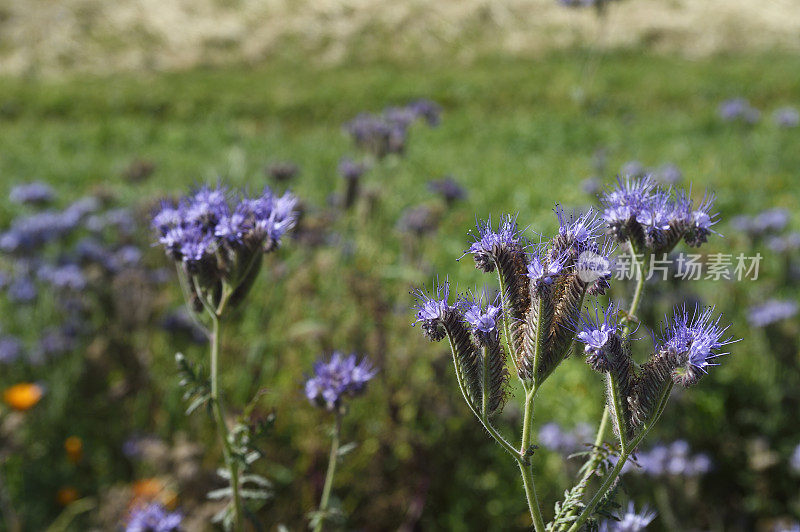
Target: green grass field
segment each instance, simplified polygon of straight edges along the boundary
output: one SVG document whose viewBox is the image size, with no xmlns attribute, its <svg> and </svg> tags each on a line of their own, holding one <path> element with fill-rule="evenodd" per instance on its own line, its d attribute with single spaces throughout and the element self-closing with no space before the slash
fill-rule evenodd
<svg viewBox="0 0 800 532">
<path fill-rule="evenodd" d="M 631 52 L 593 54 L 577 49 L 540 59 L 487 57 L 467 67 L 447 62 L 354 64 L 325 68 L 300 63 L 103 78 L 81 77 L 46 82 L 0 78 L 0 197 L 14 184 L 38 178 L 52 184 L 65 202 L 89 192 L 103 192 L 146 213 L 163 196 L 177 196 L 197 183 L 218 181 L 256 191 L 269 182 L 263 169 L 275 160 L 294 160 L 302 171 L 290 185 L 314 219 L 344 184 L 335 171 L 340 157 L 354 152 L 340 126 L 355 115 L 424 96 L 441 104 L 445 112 L 439 128 L 413 128 L 405 158 L 387 162 L 366 175 L 366 186 L 377 191 L 375 211 L 333 227 L 353 250 L 348 256 L 338 246 L 310 248 L 290 240 L 262 274 L 246 312 L 228 326 L 223 384 L 233 404 L 241 404 L 261 385 L 269 389 L 265 403 L 276 408 L 278 420 L 269 473 L 281 487 L 265 515 L 270 523 L 284 522 L 300 530 L 304 511 L 316 504 L 313 484 L 323 472 L 327 442 L 320 413 L 312 410 L 299 390 L 304 374 L 321 351 L 336 349 L 369 353 L 382 370 L 366 399 L 354 404 L 347 431 L 359 444 L 336 479 L 350 526 L 376 530 L 408 521 L 433 529 L 467 530 L 524 528 L 528 520 L 516 470 L 468 416 L 456 388 L 443 345 L 428 344 L 414 328 L 410 289 L 446 274 L 463 289 L 495 282 L 493 277 L 482 277 L 468 260 L 458 262 L 476 218 L 518 212 L 520 225 L 547 234 L 556 227 L 552 206 L 581 207 L 591 202 L 580 183 L 595 172 L 592 156 L 601 149 L 608 155 L 604 183 L 611 184 L 620 166 L 631 159 L 653 167 L 670 161 L 680 168 L 698 200 L 706 190 L 716 192 L 724 239 L 715 238 L 704 252 L 750 252 L 728 223 L 732 216 L 780 206 L 796 212 L 800 201 L 800 129 L 779 129 L 771 120 L 772 109 L 800 103 L 800 57 L 793 55 L 723 56 L 694 60 Z M 765 257 L 762 280 L 747 285 L 698 283 L 694 291 L 729 314 L 736 335 L 745 338 L 725 364 L 693 392 L 681 395 L 665 418 L 658 436 L 666 440 L 684 437 L 715 455 L 720 470 L 701 505 L 705 517 L 681 516 L 680 522 L 711 529 L 741 526 L 726 520 L 729 510 L 760 519 L 784 515 L 789 504 L 758 487 L 757 473 L 735 471 L 747 438 L 757 436 L 755 417 L 788 442 L 798 431 L 783 428 L 782 397 L 771 385 L 781 368 L 766 354 L 763 333 L 747 329 L 743 309 L 767 294 L 792 298 L 798 291 L 775 281 L 780 265 Z M 136 340 L 152 365 L 150 391 L 121 403 L 122 412 L 83 412 L 65 425 L 97 443 L 90 476 L 106 487 L 132 473 L 117 470 L 96 423 L 100 416 L 120 416 L 114 434 L 151 431 L 169 439 L 182 429 L 201 444 L 214 436 L 202 415 L 185 421 L 173 361 L 175 347 L 162 332 Z M 569 360 L 542 392 L 536 415 L 542 423 L 556 418 L 568 427 L 579 421 L 597 422 L 602 407 L 601 382 L 576 360 Z M 438 231 L 412 243 L 396 226 L 405 209 L 422 204 L 438 205 L 425 183 L 450 173 L 468 189 L 468 199 L 443 213 Z M 539 492 L 548 515 L 570 480 L 557 458 L 543 451 L 535 458 L 545 478 Z M 724 123 L 716 113 L 721 100 L 742 95 L 763 113 L 755 126 Z M 726 440 L 730 398 L 720 390 L 749 389 L 757 400 L 739 399 L 735 413 L 750 430 L 739 443 Z M 124 178 L 126 168 L 136 159 L 154 162 L 155 172 L 141 183 Z M 519 425 L 520 410 L 510 403 L 500 424 L 508 430 Z M 419 516 L 408 516 L 409 504 L 420 491 L 428 494 Z M 22 209 L 3 202 L 0 220 L 5 225 Z M 181 297 L 176 289 L 158 300 L 162 306 L 176 306 Z M 49 494 L 42 494 L 44 517 L 58 514 Z M 168 265 L 159 248 L 147 253 L 148 263 Z M 12 495 L 25 494 L 26 480 L 10 479 Z M 187 353 L 199 359 L 205 351 L 195 346 Z M 614 294 L 626 298 L 626 287 L 618 286 Z"/>
</svg>

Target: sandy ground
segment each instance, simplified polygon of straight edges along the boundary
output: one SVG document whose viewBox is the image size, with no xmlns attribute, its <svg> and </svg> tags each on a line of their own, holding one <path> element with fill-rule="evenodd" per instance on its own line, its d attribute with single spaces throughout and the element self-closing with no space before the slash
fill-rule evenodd
<svg viewBox="0 0 800 532">
<path fill-rule="evenodd" d="M 645 45 L 660 51 L 675 51 L 694 56 L 718 52 L 780 48 L 800 51 L 800 0 L 625 0 L 610 6 L 601 24 L 593 9 L 568 9 L 551 0 L 185 0 L 0 0 L 0 73 L 15 75 L 57 75 L 62 73 L 184 69 L 198 65 L 232 62 L 260 62 L 276 56 L 309 57 L 332 63 L 354 55 L 420 57 L 445 54 L 463 62 L 488 52 L 536 54 L 574 44 L 596 43 L 608 47 Z"/>
</svg>

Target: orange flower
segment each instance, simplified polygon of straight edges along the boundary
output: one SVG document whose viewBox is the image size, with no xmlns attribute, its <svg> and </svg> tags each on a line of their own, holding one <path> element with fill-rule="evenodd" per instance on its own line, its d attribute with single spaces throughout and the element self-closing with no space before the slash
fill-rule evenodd
<svg viewBox="0 0 800 532">
<path fill-rule="evenodd" d="M 164 487 L 161 481 L 156 478 L 148 478 L 135 481 L 132 488 L 134 498 L 137 499 L 153 500 L 161 493 Z"/>
<path fill-rule="evenodd" d="M 58 490 L 56 497 L 57 502 L 62 506 L 66 506 L 77 500 L 79 496 L 78 492 L 75 488 L 70 486 L 66 486 Z"/>
<path fill-rule="evenodd" d="M 73 463 L 77 463 L 81 460 L 82 456 L 83 446 L 82 440 L 78 437 L 74 436 L 69 436 L 65 441 L 64 446 L 69 460 Z"/>
<path fill-rule="evenodd" d="M 5 390 L 3 396 L 5 402 L 15 410 L 24 411 L 28 410 L 37 404 L 44 394 L 44 388 L 40 385 L 33 383 L 18 383 Z"/>
</svg>

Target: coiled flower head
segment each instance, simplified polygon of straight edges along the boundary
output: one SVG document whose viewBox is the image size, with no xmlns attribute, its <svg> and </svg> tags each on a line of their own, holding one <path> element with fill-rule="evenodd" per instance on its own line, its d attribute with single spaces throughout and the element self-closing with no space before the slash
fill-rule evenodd
<svg viewBox="0 0 800 532">
<path fill-rule="evenodd" d="M 436 284 L 431 296 L 423 289 L 419 289 L 412 293 L 417 297 L 417 304 L 413 307 L 416 311 L 417 320 L 413 324 L 422 323 L 423 333 L 432 341 L 439 341 L 444 338 L 446 333 L 443 326 L 443 322 L 447 319 L 449 315 L 456 307 L 447 303 L 450 295 L 450 287 L 449 282 L 445 282 Z"/>
<path fill-rule="evenodd" d="M 464 254 L 472 254 L 477 268 L 487 273 L 494 271 L 496 263 L 504 253 L 522 248 L 522 244 L 515 218 L 507 215 L 501 218 L 497 231 L 492 228 L 491 217 L 482 223 L 478 223 L 477 230 L 473 244 L 466 250 Z"/>
<path fill-rule="evenodd" d="M 715 359 L 726 354 L 718 351 L 724 346 L 737 341 L 730 336 L 723 338 L 728 328 L 720 326 L 721 315 L 713 319 L 714 307 L 709 307 L 701 311 L 698 307 L 690 314 L 684 305 L 674 312 L 673 318 L 669 322 L 664 331 L 660 342 L 662 350 L 666 352 L 674 365 L 672 376 L 674 382 L 685 387 L 695 384 L 707 371 L 708 367 L 716 365 Z"/>
<path fill-rule="evenodd" d="M 356 355 L 343 356 L 338 352 L 334 352 L 328 361 L 321 359 L 313 365 L 314 373 L 305 383 L 305 394 L 312 403 L 332 411 L 341 406 L 343 398 L 354 397 L 364 392 L 367 384 L 376 374 L 377 370 L 373 368 L 369 360 L 365 357 L 358 361 Z"/>
</svg>

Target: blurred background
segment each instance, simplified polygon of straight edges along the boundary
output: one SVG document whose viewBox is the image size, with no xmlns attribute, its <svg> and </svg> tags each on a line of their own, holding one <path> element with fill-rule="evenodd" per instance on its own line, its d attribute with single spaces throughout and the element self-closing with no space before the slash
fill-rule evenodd
<svg viewBox="0 0 800 532">
<path fill-rule="evenodd" d="M 208 341 L 187 314 L 171 263 L 156 244 L 149 217 L 163 198 L 177 198 L 199 184 L 220 182 L 253 193 L 266 186 L 295 193 L 302 203 L 302 219 L 278 252 L 270 255 L 247 303 L 230 321 L 223 341 L 222 388 L 234 412 L 262 389 L 254 416 L 276 416 L 258 471 L 273 482 L 271 497 L 257 513 L 266 530 L 302 530 L 323 489 L 331 416 L 308 403 L 302 385 L 316 357 L 334 350 L 366 354 L 380 370 L 363 397 L 353 401 L 343 426 L 343 441 L 357 443 L 338 470 L 333 492 L 347 530 L 524 530 L 530 523 L 516 465 L 485 435 L 460 398 L 446 345 L 428 343 L 412 325 L 412 289 L 446 275 L 462 289 L 496 285 L 461 257 L 477 219 L 514 212 L 530 238 L 557 228 L 553 205 L 585 209 L 620 175 L 653 174 L 661 183 L 717 194 L 718 232 L 699 253 L 762 256 L 757 280 L 649 281 L 641 314 L 644 325 L 636 359 L 647 357 L 648 338 L 675 302 L 715 304 L 742 340 L 702 384 L 674 396 L 658 427 L 642 446 L 642 465 L 624 474 L 618 497 L 658 511 L 652 530 L 782 530 L 800 526 L 800 367 L 797 312 L 800 275 L 800 55 L 800 1 L 647 0 L 582 1 L 184 0 L 5 0 L 0 3 L 0 377 L 0 530 L 120 530 L 134 505 L 151 500 L 182 513 L 186 530 L 212 530 L 207 522 L 220 508 L 204 494 L 220 485 L 221 450 L 208 417 L 199 412 L 187 417 L 173 354 L 205 362 Z M 567 359 L 540 393 L 535 412 L 539 449 L 532 460 L 546 516 L 575 479 L 581 460 L 567 457 L 591 441 L 603 408 L 603 382 L 578 358 Z M 355 142 L 347 123 L 362 112 L 378 114 L 423 98 L 440 105 L 440 120 L 419 121 L 404 129 L 388 154 Z M 511 438 L 521 422 L 520 401 L 510 400 L 497 424 Z M 631 281 L 615 281 L 610 297 L 627 302 L 633 288 Z M 366 164 L 363 175 L 342 163 L 344 157 Z"/>
</svg>

